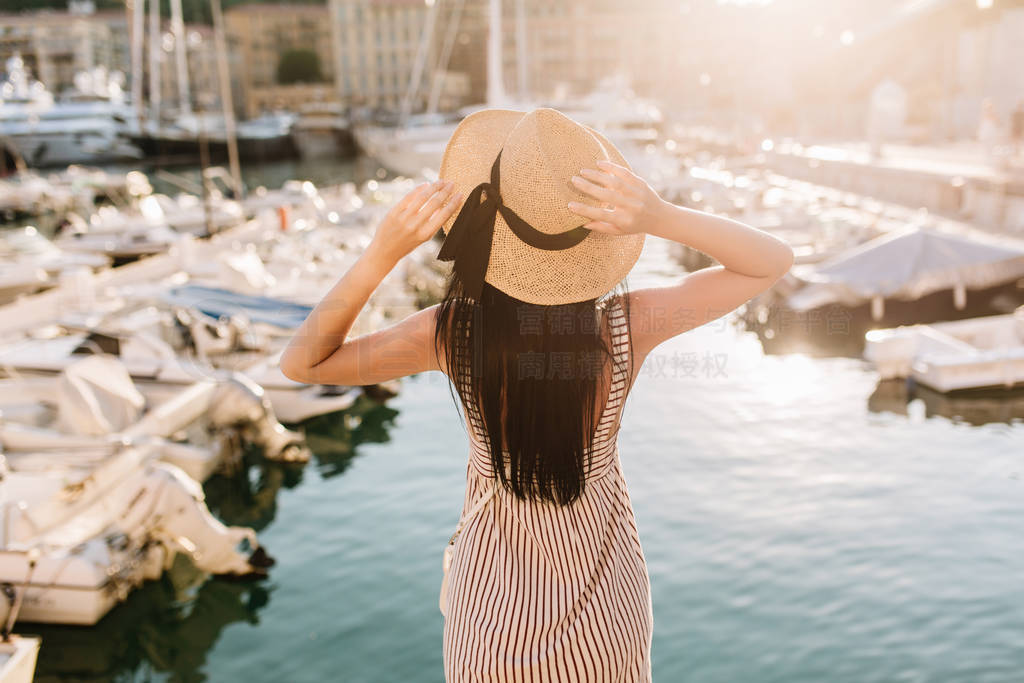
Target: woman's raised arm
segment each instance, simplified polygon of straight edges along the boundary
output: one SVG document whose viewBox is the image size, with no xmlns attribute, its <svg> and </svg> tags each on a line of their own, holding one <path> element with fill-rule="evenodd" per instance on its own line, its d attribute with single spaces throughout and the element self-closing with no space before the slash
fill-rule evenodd
<svg viewBox="0 0 1024 683">
<path fill-rule="evenodd" d="M 786 242 L 768 233 L 727 218 L 678 206 L 664 200 L 644 181 L 626 168 L 610 162 L 597 162 L 601 170 L 585 169 L 572 181 L 580 190 L 606 203 L 608 209 L 570 202 L 570 209 L 592 220 L 585 227 L 614 234 L 643 232 L 691 246 L 711 256 L 721 264 L 687 274 L 676 285 L 632 291 L 630 296 L 631 324 L 636 358 L 640 361 L 656 346 L 667 339 L 725 315 L 768 288 L 792 267 L 794 252 Z"/>
<path fill-rule="evenodd" d="M 349 270 L 318 304 L 298 329 L 283 353 L 280 362 L 281 371 L 292 380 L 306 383 L 352 385 L 372 384 L 424 371 L 440 369 L 433 347 L 433 323 L 437 306 L 422 310 L 389 327 L 351 340 L 346 339 L 354 321 L 380 283 L 401 259 L 434 235 L 455 211 L 462 196 L 452 193 L 452 185 L 440 181 L 418 185 L 391 209 L 381 222 L 370 244 Z"/>
</svg>

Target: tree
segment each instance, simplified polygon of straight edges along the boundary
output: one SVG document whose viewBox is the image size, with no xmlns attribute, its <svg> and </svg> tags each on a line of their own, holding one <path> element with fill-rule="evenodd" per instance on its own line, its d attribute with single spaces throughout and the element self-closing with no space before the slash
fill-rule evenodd
<svg viewBox="0 0 1024 683">
<path fill-rule="evenodd" d="M 320 82 L 324 80 L 321 70 L 319 58 L 314 51 L 302 49 L 293 49 L 283 53 L 280 57 L 277 69 L 277 83 L 282 84 Z"/>
</svg>

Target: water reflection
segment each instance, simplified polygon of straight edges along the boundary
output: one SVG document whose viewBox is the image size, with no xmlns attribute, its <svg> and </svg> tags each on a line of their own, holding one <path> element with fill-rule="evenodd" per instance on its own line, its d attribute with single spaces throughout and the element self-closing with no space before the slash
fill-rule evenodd
<svg viewBox="0 0 1024 683">
<path fill-rule="evenodd" d="M 281 488 L 293 488 L 302 482 L 302 465 L 268 461 L 248 451 L 244 457 L 242 469 L 232 474 L 217 474 L 204 484 L 208 507 L 217 518 L 228 525 L 249 526 L 258 532 L 266 528 L 275 519 L 277 507 L 277 494 Z"/>
<path fill-rule="evenodd" d="M 43 639 L 35 680 L 39 683 L 50 681 L 72 681 L 89 682 L 163 679 L 155 674 L 171 674 L 170 681 L 208 681 L 203 671 L 208 653 L 228 625 L 238 622 L 258 624 L 260 611 L 269 602 L 270 592 L 264 582 L 235 582 L 219 579 L 205 581 L 188 560 L 180 559 L 161 580 L 147 583 L 93 627 L 33 625 L 22 630 L 38 633 Z"/>
<path fill-rule="evenodd" d="M 804 311 L 796 311 L 787 306 L 784 295 L 770 291 L 744 307 L 741 316 L 748 330 L 757 333 L 766 354 L 804 353 L 818 357 L 837 356 L 860 357 L 865 349 L 865 335 L 868 331 L 918 323 L 928 323 L 1010 313 L 1024 302 L 1024 293 L 1015 281 L 1010 283 L 972 292 L 964 308 L 958 311 L 950 305 L 953 298 L 951 290 L 943 290 L 908 301 L 886 299 L 883 316 L 877 320 L 871 316 L 871 303 L 849 306 L 832 303 Z"/>
<path fill-rule="evenodd" d="M 913 405 L 920 405 L 924 417 L 944 417 L 956 422 L 977 426 L 994 423 L 1024 423 L 1024 390 L 994 390 L 973 392 L 965 394 L 942 394 L 925 386 L 899 379 L 880 381 L 868 400 L 868 409 L 875 413 L 893 413 L 910 417 L 915 414 Z"/>
<path fill-rule="evenodd" d="M 339 475 L 347 469 L 359 445 L 366 443 L 385 443 L 390 440 L 389 431 L 393 426 L 398 411 L 365 396 L 360 396 L 347 411 L 313 418 L 303 423 L 303 430 L 321 476 L 328 478 Z"/>
<path fill-rule="evenodd" d="M 87 682 L 140 680 L 168 680 L 188 682 L 210 680 L 204 672 L 208 656 L 226 626 L 240 622 L 258 625 L 260 612 L 269 602 L 275 571 L 264 581 L 234 581 L 224 578 L 210 578 L 195 569 L 190 561 L 180 556 L 160 580 L 145 583 L 93 627 L 25 624 L 20 630 L 41 635 L 43 643 L 35 680 L 39 683 L 51 681 Z M 278 508 L 278 493 L 303 483 L 302 465 L 266 461 L 256 449 L 244 452 L 241 464 L 234 472 L 217 474 L 204 484 L 207 505 L 217 518 L 228 525 L 246 525 L 262 532 L 274 522 Z M 348 410 L 315 418 L 301 425 L 321 476 L 325 478 L 341 475 L 356 456 L 360 444 L 388 442 L 398 411 L 362 395 Z"/>
</svg>

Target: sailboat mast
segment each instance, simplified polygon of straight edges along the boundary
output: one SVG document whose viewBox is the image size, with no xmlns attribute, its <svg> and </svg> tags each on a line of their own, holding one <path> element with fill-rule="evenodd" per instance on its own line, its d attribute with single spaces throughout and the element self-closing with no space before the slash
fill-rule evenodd
<svg viewBox="0 0 1024 683">
<path fill-rule="evenodd" d="M 487 53 L 487 103 L 489 107 L 501 106 L 506 98 L 503 85 L 502 42 L 501 0 L 489 0 L 489 23 Z"/>
<path fill-rule="evenodd" d="M 459 25 L 465 0 L 458 0 L 449 17 L 449 21 L 437 65 L 436 70 L 447 73 L 448 65 Z M 428 100 L 427 112 L 432 113 L 436 112 L 438 107 L 442 88 L 444 84 L 444 78 L 434 78 Z"/>
<path fill-rule="evenodd" d="M 144 114 L 143 107 L 143 46 L 145 25 L 144 21 L 145 11 L 145 0 L 133 0 L 132 5 L 131 60 L 132 75 L 131 90 L 132 105 L 134 108 L 138 130 L 141 134 Z"/>
<path fill-rule="evenodd" d="M 404 124 L 411 112 L 413 101 L 419 89 L 432 38 L 438 10 L 438 0 L 427 0 L 427 17 L 420 37 L 420 41 L 410 77 L 409 84 L 401 102 L 399 123 Z"/>
<path fill-rule="evenodd" d="M 230 76 L 227 59 L 227 49 L 220 0 L 211 0 L 211 4 L 220 92 L 225 124 L 225 133 L 228 153 L 229 167 L 236 200 L 241 201 L 243 197 L 241 177 Z"/>
<path fill-rule="evenodd" d="M 171 0 L 171 26 L 175 41 L 176 70 L 179 101 L 179 114 L 191 114 L 191 101 L 185 42 L 185 33 L 181 0 Z"/>
<path fill-rule="evenodd" d="M 160 18 L 159 0 L 150 0 L 149 43 L 149 98 L 152 109 L 151 116 L 156 119 L 158 127 L 160 120 L 161 94 L 160 87 L 161 51 Z"/>
</svg>

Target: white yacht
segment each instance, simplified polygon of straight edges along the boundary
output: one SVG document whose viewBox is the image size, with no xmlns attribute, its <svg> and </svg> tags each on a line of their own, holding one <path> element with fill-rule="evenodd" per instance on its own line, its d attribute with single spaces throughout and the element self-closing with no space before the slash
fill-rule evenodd
<svg viewBox="0 0 1024 683">
<path fill-rule="evenodd" d="M 168 120 L 152 120 L 144 123 L 140 130 L 137 122 L 131 121 L 127 127 L 129 139 L 149 156 L 173 158 L 197 156 L 204 137 L 212 160 L 226 159 L 228 154 L 227 130 L 222 112 L 182 112 Z M 235 135 L 240 159 L 262 161 L 294 157 L 295 148 L 290 132 L 297 116 L 288 112 L 272 112 L 253 119 L 236 122 Z"/>
<path fill-rule="evenodd" d="M 440 113 L 410 115 L 403 124 L 392 126 L 373 123 L 361 123 L 353 126 L 353 135 L 357 144 L 364 154 L 375 159 L 391 171 L 404 176 L 414 177 L 422 173 L 424 169 L 436 171 L 439 167 L 444 147 L 461 118 Z"/>
<path fill-rule="evenodd" d="M 108 161 L 140 158 L 142 154 L 123 137 L 122 129 L 131 116 L 131 108 L 125 103 L 118 74 L 110 75 L 102 68 L 77 74 L 74 91 L 59 100 L 39 81 L 30 79 L 20 56 L 16 55 L 6 61 L 6 78 L 0 85 L 0 135 L 29 166 L 41 166 Z"/>
</svg>

